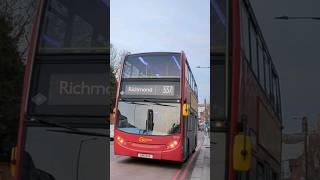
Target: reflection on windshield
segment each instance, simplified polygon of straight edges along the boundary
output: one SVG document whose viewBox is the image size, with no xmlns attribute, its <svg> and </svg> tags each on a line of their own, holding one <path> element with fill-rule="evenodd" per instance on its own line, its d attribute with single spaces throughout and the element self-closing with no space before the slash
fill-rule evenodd
<svg viewBox="0 0 320 180">
<path fill-rule="evenodd" d="M 23 152 L 23 166 L 22 179 L 31 180 L 55 180 L 55 178 L 50 174 L 49 173 L 37 168 L 35 165 L 33 160 L 31 156 L 28 152 L 24 151 Z"/>
<path fill-rule="evenodd" d="M 50 127 L 28 127 L 27 130 L 25 150 L 23 155 L 22 180 L 92 180 L 90 179 L 99 180 L 106 180 L 108 172 L 107 169 L 109 149 L 107 146 L 108 139 L 106 137 L 78 134 L 73 134 L 49 131 L 50 130 L 65 130 L 64 128 Z M 101 134 L 106 134 L 106 129 L 88 129 L 78 128 L 83 131 Z"/>
<path fill-rule="evenodd" d="M 125 102 L 121 101 L 119 103 L 117 115 L 117 122 L 116 126 L 119 130 L 130 133 L 134 134 L 157 135 L 170 135 L 174 134 L 178 132 L 180 127 L 180 104 L 176 103 L 162 103 L 160 104 L 147 102 L 143 103 L 133 102 Z"/>
<path fill-rule="evenodd" d="M 39 52 L 46 52 L 56 53 L 61 52 L 104 52 L 107 50 L 108 22 L 107 14 L 108 7 L 103 1 L 97 0 L 73 0 L 69 1 L 59 0 L 50 0 L 47 4 L 44 20 L 39 43 Z M 95 12 L 93 13 L 87 13 L 89 12 Z"/>
</svg>

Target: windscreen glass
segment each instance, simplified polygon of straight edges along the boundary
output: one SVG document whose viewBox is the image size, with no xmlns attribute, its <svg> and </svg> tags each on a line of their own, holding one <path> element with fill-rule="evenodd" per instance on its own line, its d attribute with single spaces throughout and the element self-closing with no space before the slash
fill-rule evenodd
<svg viewBox="0 0 320 180">
<path fill-rule="evenodd" d="M 107 24 L 109 24 L 107 16 L 108 5 L 106 0 L 48 0 L 46 5 L 44 18 L 42 23 L 41 32 L 39 39 L 39 46 L 38 51 L 41 53 L 75 52 L 97 52 L 101 51 L 105 52 L 108 46 L 107 40 L 109 32 Z"/>
<path fill-rule="evenodd" d="M 162 77 L 171 78 L 180 78 L 181 76 L 181 71 L 180 54 L 176 53 L 174 54 L 167 54 L 141 55 L 137 55 L 127 56 L 127 58 L 125 61 L 123 74 L 123 78 L 164 78 Z"/>
<path fill-rule="evenodd" d="M 120 101 L 118 108 L 116 126 L 119 130 L 129 133 L 135 134 L 154 135 L 170 135 L 178 133 L 180 126 L 180 110 L 181 104 L 177 103 L 170 103 L 148 102 L 137 102 L 126 100 L 128 101 Z"/>
<path fill-rule="evenodd" d="M 109 160 L 109 148 L 107 148 L 107 143 L 109 143 L 109 139 L 105 137 L 98 137 L 94 136 L 68 133 L 70 131 L 63 128 L 47 127 L 28 127 L 26 133 L 26 145 L 22 155 L 23 159 L 22 166 L 22 179 L 26 180 L 87 180 L 91 179 L 98 180 L 103 180 L 108 179 L 108 171 L 107 171 Z M 83 131 L 105 134 L 107 130 L 103 129 L 80 129 Z"/>
<path fill-rule="evenodd" d="M 211 3 L 211 14 L 210 23 L 211 33 L 210 37 L 211 39 L 210 41 L 212 49 L 211 49 L 214 53 L 223 52 L 225 51 L 226 41 L 226 32 L 227 26 L 226 13 L 226 0 L 212 0 Z"/>
</svg>

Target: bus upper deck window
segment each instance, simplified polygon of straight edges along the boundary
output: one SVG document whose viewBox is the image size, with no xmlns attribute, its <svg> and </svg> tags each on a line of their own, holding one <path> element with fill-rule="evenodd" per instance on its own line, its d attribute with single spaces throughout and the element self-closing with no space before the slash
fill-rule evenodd
<svg viewBox="0 0 320 180">
<path fill-rule="evenodd" d="M 107 4 L 100 0 L 82 0 L 72 1 L 52 0 L 47 3 L 41 27 L 41 33 L 39 39 L 39 44 L 38 51 L 41 53 L 54 52 L 52 53 L 67 52 L 93 52 L 106 51 L 107 47 L 108 30 L 107 8 Z M 96 13 L 86 13 L 94 11 Z"/>
</svg>

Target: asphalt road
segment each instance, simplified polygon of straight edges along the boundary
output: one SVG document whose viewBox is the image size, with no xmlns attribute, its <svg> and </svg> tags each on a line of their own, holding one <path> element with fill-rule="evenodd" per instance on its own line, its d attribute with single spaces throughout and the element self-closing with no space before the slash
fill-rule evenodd
<svg viewBox="0 0 320 180">
<path fill-rule="evenodd" d="M 135 158 L 120 156 L 115 156 L 113 152 L 113 141 L 110 142 L 110 176 L 111 180 L 123 180 L 121 179 L 130 180 L 171 180 L 186 179 L 190 179 L 193 168 L 198 156 L 201 149 L 202 143 L 204 138 L 202 133 L 198 133 L 198 145 L 195 153 L 194 153 L 189 157 L 188 161 L 184 163 L 180 163 L 168 161 L 153 160 L 147 159 Z"/>
</svg>

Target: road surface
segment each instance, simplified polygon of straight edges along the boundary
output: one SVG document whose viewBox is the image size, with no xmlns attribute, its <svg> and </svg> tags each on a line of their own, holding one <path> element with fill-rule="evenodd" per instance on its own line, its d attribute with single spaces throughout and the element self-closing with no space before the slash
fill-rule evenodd
<svg viewBox="0 0 320 180">
<path fill-rule="evenodd" d="M 196 161 L 202 148 L 201 147 L 204 140 L 204 136 L 202 132 L 199 132 L 198 137 L 198 145 L 195 152 L 189 157 L 188 161 L 184 163 L 180 163 L 168 161 L 163 161 L 146 159 L 126 157 L 120 156 L 115 156 L 113 152 L 113 141 L 110 142 L 110 180 L 120 180 L 124 179 L 133 180 L 143 180 L 147 179 L 154 180 L 170 180 L 191 179 L 191 174 L 194 167 Z"/>
</svg>

